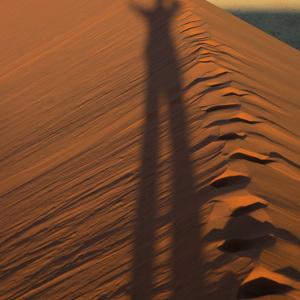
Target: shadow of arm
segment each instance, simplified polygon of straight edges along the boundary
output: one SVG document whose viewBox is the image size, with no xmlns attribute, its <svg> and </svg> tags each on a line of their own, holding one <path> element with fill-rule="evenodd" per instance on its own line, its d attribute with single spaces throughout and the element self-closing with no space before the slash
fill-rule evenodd
<svg viewBox="0 0 300 300">
<path fill-rule="evenodd" d="M 143 8 L 134 1 L 133 0 L 129 0 L 129 7 L 133 10 L 142 15 L 147 15 L 148 13 L 148 11 Z"/>
</svg>

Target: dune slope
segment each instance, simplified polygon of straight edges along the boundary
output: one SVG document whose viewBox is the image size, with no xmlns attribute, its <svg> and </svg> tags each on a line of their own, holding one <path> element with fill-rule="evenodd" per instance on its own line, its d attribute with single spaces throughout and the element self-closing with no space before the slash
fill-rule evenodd
<svg viewBox="0 0 300 300">
<path fill-rule="evenodd" d="M 137 2 L 111 1 L 4 0 L 1 4 L 1 98 L 0 203 L 1 207 L 0 226 L 0 299 L 153 299 L 296 299 L 300 297 L 299 272 L 299 209 L 300 181 L 299 102 L 300 52 L 292 48 L 207 2 L 200 0 L 186 0 L 160 7 L 144 2 L 145 6 L 136 6 Z"/>
</svg>

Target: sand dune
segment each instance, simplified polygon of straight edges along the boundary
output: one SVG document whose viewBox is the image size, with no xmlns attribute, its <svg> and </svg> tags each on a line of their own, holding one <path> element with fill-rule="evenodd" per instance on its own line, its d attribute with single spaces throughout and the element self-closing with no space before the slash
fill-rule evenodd
<svg viewBox="0 0 300 300">
<path fill-rule="evenodd" d="M 0 103 L 1 125 L 0 178 L 1 216 L 0 235 L 0 299 L 191 299 L 220 300 L 243 299 L 298 299 L 300 295 L 299 272 L 299 204 L 300 186 L 299 99 L 300 55 L 297 51 L 203 0 L 188 0 L 166 3 L 160 7 L 151 2 L 90 0 L 86 2 L 46 0 L 10 1 L 4 0 L 1 11 L 1 99 Z"/>
</svg>

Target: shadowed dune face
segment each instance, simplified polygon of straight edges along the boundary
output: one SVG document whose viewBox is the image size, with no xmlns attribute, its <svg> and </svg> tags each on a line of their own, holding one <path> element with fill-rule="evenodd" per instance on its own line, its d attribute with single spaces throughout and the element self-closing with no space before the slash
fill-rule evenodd
<svg viewBox="0 0 300 300">
<path fill-rule="evenodd" d="M 300 26 L 299 24 L 300 12 L 293 11 L 289 12 L 282 12 L 278 11 L 274 12 L 256 11 L 243 11 L 229 10 L 227 11 L 246 22 L 269 34 L 274 37 L 291 46 L 299 50 L 300 50 Z"/>
<path fill-rule="evenodd" d="M 237 297 L 237 299 L 253 299 L 269 295 L 282 295 L 287 293 L 292 290 L 292 287 L 288 285 L 278 283 L 267 278 L 258 278 L 250 282 L 248 282 L 242 286 L 239 290 Z"/>
<path fill-rule="evenodd" d="M 298 0 L 268 0 L 254 1 L 246 0 L 242 1 L 230 0 L 208 0 L 213 4 L 227 11 L 235 16 L 265 32 L 270 35 L 295 48 L 300 50 L 300 26 L 299 22 L 300 14 L 300 5 Z"/>
<path fill-rule="evenodd" d="M 141 1 L 101 0 L 78 1 L 38 0 L 4 0 L 0 29 L 5 48 L 0 50 L 5 57 L 1 64 L 0 134 L 3 143 L 0 152 L 0 298 L 5 300 L 16 299 L 84 299 L 227 300 L 259 298 L 298 299 L 300 291 L 299 276 L 299 231 L 298 220 L 300 183 L 299 82 L 300 57 L 298 52 L 207 2 L 200 0 Z"/>
</svg>

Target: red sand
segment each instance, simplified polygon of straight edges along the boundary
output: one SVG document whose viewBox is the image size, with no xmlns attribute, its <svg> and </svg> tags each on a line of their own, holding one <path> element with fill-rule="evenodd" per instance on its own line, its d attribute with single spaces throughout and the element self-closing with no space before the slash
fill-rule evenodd
<svg viewBox="0 0 300 300">
<path fill-rule="evenodd" d="M 300 52 L 292 48 L 202 0 L 187 0 L 158 7 L 144 0 L 142 7 L 134 6 L 136 2 L 96 0 L 83 1 L 33 0 L 2 0 L 1 5 L 1 101 L 1 164 L 0 299 L 196 299 L 214 300 L 247 299 L 299 299 L 299 231 L 300 159 L 299 104 Z"/>
</svg>

